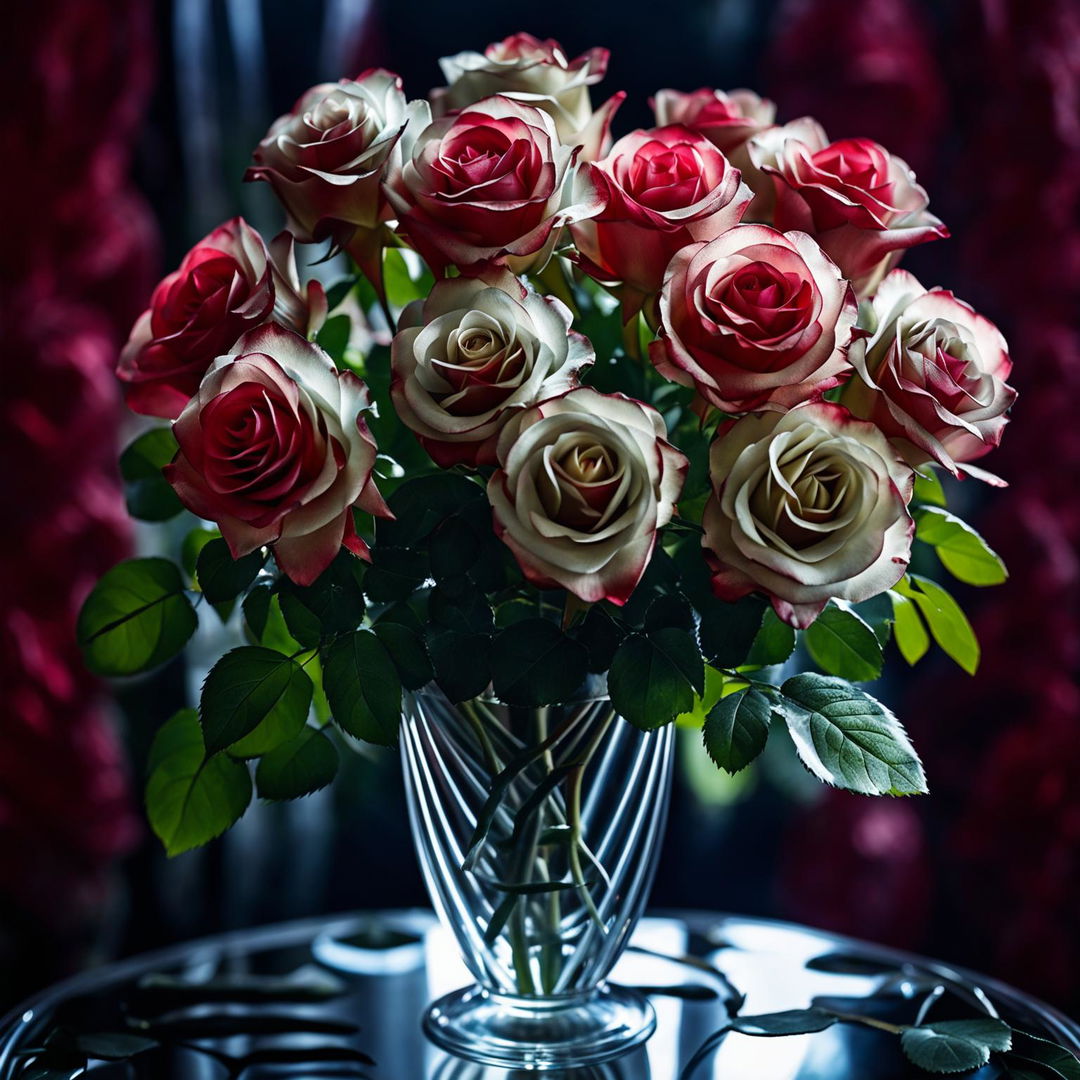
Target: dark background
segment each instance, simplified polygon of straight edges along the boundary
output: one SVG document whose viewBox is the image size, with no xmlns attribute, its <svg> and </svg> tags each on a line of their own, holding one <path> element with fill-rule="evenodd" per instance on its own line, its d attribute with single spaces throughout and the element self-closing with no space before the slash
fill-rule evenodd
<svg viewBox="0 0 1080 1080">
<path fill-rule="evenodd" d="M 1000 324 L 1011 342 L 1020 401 L 994 466 L 1012 486 L 991 494 L 969 480 L 952 495 L 1011 565 L 1007 587 L 959 592 L 983 639 L 984 663 L 974 680 L 932 655 L 913 674 L 896 655 L 883 694 L 898 709 L 924 755 L 934 794 L 928 799 L 875 801 L 827 791 L 809 781 L 782 746 L 737 783 L 717 775 L 688 731 L 654 903 L 777 915 L 939 955 L 995 974 L 1080 1013 L 1080 709 L 1076 676 L 1080 651 L 1080 432 L 1075 411 L 1080 379 L 1080 6 L 1067 0 L 862 0 L 714 0 L 710 3 L 575 2 L 543 5 L 179 0 L 20 0 L 11 6 L 0 66 L 0 252 L 0 318 L 4 387 L 0 401 L 0 911 L 0 1007 L 80 965 L 222 928 L 319 912 L 426 902 L 411 850 L 396 758 L 382 751 L 356 759 L 332 790 L 289 806 L 256 807 L 233 833 L 204 851 L 166 862 L 144 826 L 138 799 L 147 745 L 158 725 L 190 695 L 201 650 L 213 655 L 212 627 L 184 666 L 117 688 L 119 708 L 82 672 L 70 636 L 75 611 L 95 577 L 147 536 L 134 537 L 118 494 L 114 454 L 128 427 L 111 375 L 117 349 L 156 282 L 204 232 L 238 211 L 271 233 L 281 222 L 265 186 L 239 183 L 251 146 L 308 85 L 378 64 L 402 73 L 410 97 L 441 83 L 436 58 L 523 29 L 562 40 L 570 56 L 598 43 L 613 50 L 609 73 L 593 100 L 627 89 L 615 132 L 650 123 L 647 99 L 659 87 L 750 86 L 776 99 L 781 122 L 812 112 L 832 136 L 874 137 L 912 164 L 954 237 L 918 250 L 904 263 L 930 285 L 943 282 Z"/>
</svg>

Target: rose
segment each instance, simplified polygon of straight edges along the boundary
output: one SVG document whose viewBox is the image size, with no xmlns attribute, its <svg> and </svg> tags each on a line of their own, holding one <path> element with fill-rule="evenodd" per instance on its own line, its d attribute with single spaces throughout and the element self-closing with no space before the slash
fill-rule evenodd
<svg viewBox="0 0 1080 1080">
<path fill-rule="evenodd" d="M 978 458 L 999 444 L 1016 392 L 1005 381 L 1012 368 L 1005 341 L 995 325 L 942 288 L 927 290 L 912 274 L 896 269 L 884 279 L 871 303 L 866 305 L 872 337 L 859 341 L 849 354 L 858 374 L 844 390 L 843 403 L 856 415 L 877 423 L 913 467 L 935 460 L 957 475 L 964 470 L 993 481 L 992 475 L 959 464 Z"/>
<path fill-rule="evenodd" d="M 118 361 L 117 374 L 123 384 L 127 403 L 136 412 L 168 418 L 176 418 L 197 388 L 213 358 L 228 351 L 242 335 L 272 316 L 304 333 L 319 328 L 327 308 L 322 286 L 313 281 L 302 293 L 293 253 L 292 237 L 286 232 L 278 236 L 268 250 L 260 235 L 239 216 L 218 227 L 191 249 L 176 272 L 166 277 L 155 289 L 148 308 L 136 322 Z"/>
<path fill-rule="evenodd" d="M 526 290 L 508 271 L 492 279 L 456 278 L 438 282 L 426 300 L 413 303 L 404 313 L 392 345 L 392 395 L 395 410 L 440 466 L 494 464 L 496 435 L 512 413 L 575 387 L 580 369 L 594 361 L 593 349 L 585 337 L 571 330 L 571 313 L 559 300 Z"/>
<path fill-rule="evenodd" d="M 650 103 L 658 126 L 680 124 L 704 136 L 742 170 L 749 160 L 744 147 L 750 138 L 773 124 L 776 112 L 774 103 L 747 89 L 738 89 L 727 92 L 702 87 L 690 94 L 670 89 L 660 89 Z"/>
<path fill-rule="evenodd" d="M 600 81 L 606 73 L 609 50 L 595 47 L 570 62 L 559 42 L 549 39 L 542 41 L 527 33 L 518 33 L 488 46 L 483 53 L 465 51 L 438 61 L 449 86 L 432 91 L 431 100 L 436 117 L 465 108 L 486 97 L 503 95 L 542 109 L 553 117 L 560 141 L 568 147 L 581 146 L 582 160 L 593 160 L 604 152 L 613 115 L 626 96 L 621 92 L 613 96 L 594 114 L 587 87 Z"/>
<path fill-rule="evenodd" d="M 267 180 L 286 209 L 292 231 L 305 243 L 330 237 L 347 248 L 372 280 L 381 281 L 381 223 L 389 216 L 381 184 L 405 126 L 423 127 L 431 118 L 426 101 L 406 102 L 399 76 L 382 69 L 368 69 L 355 79 L 316 85 L 303 94 L 291 111 L 276 119 L 256 149 L 245 180 Z"/>
<path fill-rule="evenodd" d="M 605 395 L 586 387 L 541 403 L 508 421 L 497 443 L 499 468 L 489 480 L 488 491 L 496 532 L 512 551 L 526 577 L 540 588 L 563 587 L 587 603 L 606 599 L 618 605 L 625 603 L 641 578 L 655 545 L 657 530 L 669 522 L 688 467 L 687 459 L 666 441 L 664 421 L 652 407 L 621 395 Z"/>
<path fill-rule="evenodd" d="M 713 488 L 703 515 L 703 542 L 715 592 L 724 601 L 734 601 L 757 589 L 768 594 L 778 616 L 799 629 L 808 626 L 831 598 L 861 602 L 891 587 L 906 573 L 914 525 L 906 509 L 912 494 L 914 475 L 875 426 L 854 418 L 840 405 L 813 401 L 786 412 L 752 414 L 724 424 L 710 450 L 710 466 Z"/>
<path fill-rule="evenodd" d="M 846 139 L 830 143 L 821 126 L 805 118 L 756 137 L 747 146 L 753 165 L 773 181 L 772 223 L 784 232 L 795 229 L 811 233 L 850 280 L 860 298 L 868 295 L 898 260 L 905 249 L 949 234 L 944 224 L 926 211 L 927 195 L 906 163 L 869 139 Z"/>
<path fill-rule="evenodd" d="M 660 337 L 650 347 L 650 355 L 659 372 L 675 381 L 694 386 L 706 401 L 727 413 L 794 405 L 835 386 L 850 369 L 845 357 L 857 317 L 857 305 L 849 283 L 808 234 L 795 232 L 785 234 L 762 225 L 737 225 L 709 243 L 689 245 L 676 254 L 669 266 L 660 298 Z"/>
<path fill-rule="evenodd" d="M 457 114 L 436 120 L 417 136 L 402 167 L 391 175 L 386 191 L 399 216 L 399 229 L 440 276 L 450 264 L 464 270 L 494 263 L 508 263 L 517 273 L 541 268 L 547 260 L 563 225 L 600 210 L 597 193 L 587 185 L 579 186 L 577 204 L 568 204 L 569 180 L 578 153 L 560 144 L 553 119 L 545 111 L 499 95 L 483 100 Z"/>
<path fill-rule="evenodd" d="M 571 225 L 581 267 L 591 276 L 607 284 L 622 283 L 624 315 L 632 314 L 661 287 L 666 266 L 675 252 L 691 242 L 711 240 L 738 222 L 752 194 L 740 181 L 740 174 L 708 140 L 684 127 L 676 125 L 633 132 L 618 141 L 604 160 L 582 166 L 578 182 L 598 187 L 606 204 L 600 215 Z"/>
<path fill-rule="evenodd" d="M 361 413 L 370 405 L 366 385 L 350 372 L 339 372 L 321 348 L 272 323 L 244 337 L 233 355 L 219 357 L 173 427 L 180 450 L 164 473 L 185 506 L 198 516 L 216 522 L 235 559 L 271 543 L 280 569 L 298 585 L 311 585 L 343 546 L 365 558 L 369 550 L 354 530 L 352 506 L 383 516 L 390 515 L 371 477 L 377 449 Z"/>
</svg>

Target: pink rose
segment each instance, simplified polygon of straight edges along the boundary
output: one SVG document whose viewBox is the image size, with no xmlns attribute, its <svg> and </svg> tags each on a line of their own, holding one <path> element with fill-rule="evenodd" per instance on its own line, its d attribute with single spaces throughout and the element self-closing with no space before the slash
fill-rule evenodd
<svg viewBox="0 0 1080 1080">
<path fill-rule="evenodd" d="M 439 276 L 452 264 L 463 271 L 495 263 L 510 265 L 515 272 L 540 269 L 548 259 L 563 225 L 599 211 L 598 195 L 590 186 L 579 187 L 577 203 L 569 204 L 570 180 L 578 152 L 561 145 L 553 118 L 543 110 L 500 95 L 479 102 L 458 113 L 432 122 L 409 146 L 403 166 L 392 175 L 386 191 L 399 217 L 399 229 Z"/>
<path fill-rule="evenodd" d="M 763 225 L 737 225 L 710 242 L 691 245 L 677 253 L 668 268 L 660 300 L 660 338 L 650 346 L 650 356 L 661 374 L 686 385 L 693 385 L 706 401 L 727 413 L 795 405 L 837 385 L 850 370 L 846 355 L 857 317 L 857 305 L 849 283 L 811 237 L 801 232 L 782 233 Z"/>
<path fill-rule="evenodd" d="M 148 308 L 136 322 L 118 361 L 117 374 L 123 385 L 127 403 L 135 412 L 175 419 L 197 389 L 213 358 L 228 352 L 240 337 L 272 317 L 305 334 L 319 328 L 326 314 L 326 299 L 321 285 L 313 281 L 302 292 L 296 267 L 291 234 L 281 233 L 268 248 L 259 234 L 239 216 L 221 225 L 193 247 L 177 271 L 165 278 L 155 289 Z"/>
<path fill-rule="evenodd" d="M 381 281 L 381 263 L 374 265 L 381 250 L 382 224 L 389 216 L 381 185 L 406 125 L 422 128 L 431 118 L 426 101 L 406 102 L 399 76 L 382 69 L 369 69 L 353 79 L 317 85 L 304 93 L 290 112 L 276 119 L 256 149 L 245 180 L 267 180 L 288 212 L 290 227 L 302 243 L 331 238 L 350 251 L 372 281 Z"/>
<path fill-rule="evenodd" d="M 650 102 L 658 126 L 677 124 L 687 127 L 704 136 L 742 170 L 749 159 L 744 147 L 750 138 L 773 124 L 776 110 L 774 103 L 747 89 L 738 89 L 727 92 L 703 87 L 689 94 L 671 89 L 661 89 Z"/>
<path fill-rule="evenodd" d="M 806 117 L 754 137 L 747 146 L 753 166 L 773 182 L 772 224 L 783 231 L 798 230 L 810 233 L 850 279 L 859 298 L 872 294 L 877 284 L 898 261 L 904 249 L 949 235 L 946 227 L 926 210 L 929 198 L 906 163 L 869 139 L 846 139 L 830 143 L 820 125 Z"/>
<path fill-rule="evenodd" d="M 703 514 L 703 546 L 713 574 L 713 589 L 722 600 L 734 601 L 756 590 L 768 594 L 778 616 L 799 629 L 811 624 L 830 599 L 860 602 L 894 586 L 908 566 L 914 524 L 907 511 L 915 476 L 875 425 L 854 418 L 840 405 L 821 401 L 804 404 L 787 412 L 751 414 L 723 425 L 710 451 L 710 469 L 714 489 Z"/>
<path fill-rule="evenodd" d="M 244 337 L 234 355 L 219 357 L 173 427 L 180 451 L 164 472 L 185 506 L 198 516 L 216 522 L 235 559 L 270 543 L 280 569 L 297 584 L 310 585 L 344 547 L 365 558 L 369 550 L 354 530 L 353 505 L 377 515 L 390 516 L 371 476 L 377 450 L 362 414 L 370 405 L 366 385 L 350 372 L 338 372 L 327 355 L 314 344 L 276 325 L 267 325 Z"/>
<path fill-rule="evenodd" d="M 844 391 L 843 403 L 856 415 L 876 423 L 914 467 L 935 460 L 955 475 L 968 471 L 992 482 L 997 478 L 960 464 L 972 461 L 999 444 L 1016 391 L 1005 382 L 1012 368 L 1005 341 L 995 325 L 942 288 L 926 290 L 911 273 L 896 269 L 883 280 L 868 308 L 872 336 L 851 348 L 851 360 L 858 374 Z"/>
<path fill-rule="evenodd" d="M 513 553 L 528 580 L 542 588 L 563 587 L 587 603 L 606 599 L 620 606 L 626 602 L 644 573 L 655 545 L 657 530 L 670 521 L 689 466 L 686 457 L 667 442 L 664 421 L 654 408 L 622 395 L 607 395 L 583 387 L 514 415 L 502 430 L 497 450 L 500 467 L 489 480 L 488 494 L 493 510 L 495 531 Z"/>
<path fill-rule="evenodd" d="M 738 222 L 752 194 L 740 181 L 740 174 L 706 138 L 682 126 L 675 125 L 636 131 L 619 140 L 605 159 L 582 167 L 578 181 L 597 187 L 606 203 L 600 215 L 571 226 L 582 270 L 603 283 L 622 285 L 624 314 L 631 315 L 660 288 L 668 262 L 677 250 L 693 242 L 711 240 Z"/>
<path fill-rule="evenodd" d="M 526 290 L 508 271 L 487 280 L 461 277 L 439 281 L 425 300 L 415 302 L 404 312 L 393 342 L 391 395 L 396 412 L 440 466 L 494 464 L 497 435 L 512 414 L 575 387 L 581 368 L 592 363 L 595 355 L 587 339 L 571 329 L 571 312 L 557 299 Z"/>
<path fill-rule="evenodd" d="M 593 160 L 607 150 L 611 118 L 626 96 L 623 92 L 613 95 L 597 112 L 593 112 L 588 87 L 605 76 L 609 54 L 608 49 L 594 48 L 573 60 L 568 60 L 562 46 L 552 39 L 541 41 L 528 33 L 518 33 L 488 46 L 483 53 L 465 51 L 438 61 L 448 85 L 431 93 L 433 111 L 437 117 L 464 108 L 490 96 L 502 95 L 542 109 L 553 117 L 560 141 L 568 147 L 581 147 L 582 160 Z"/>
</svg>

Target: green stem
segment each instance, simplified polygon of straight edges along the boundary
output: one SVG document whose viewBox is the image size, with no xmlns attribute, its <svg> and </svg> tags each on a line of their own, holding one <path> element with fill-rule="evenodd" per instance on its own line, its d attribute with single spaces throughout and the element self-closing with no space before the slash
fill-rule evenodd
<svg viewBox="0 0 1080 1080">
<path fill-rule="evenodd" d="M 613 715 L 609 715 L 600 726 L 587 748 L 579 765 L 573 770 L 569 782 L 567 817 L 572 831 L 569 846 L 569 860 L 572 879 L 578 887 L 589 915 L 602 933 L 607 934 L 607 928 L 593 900 L 585 879 L 581 863 L 582 832 L 581 811 L 581 795 L 584 775 L 594 755 L 613 720 Z"/>
</svg>

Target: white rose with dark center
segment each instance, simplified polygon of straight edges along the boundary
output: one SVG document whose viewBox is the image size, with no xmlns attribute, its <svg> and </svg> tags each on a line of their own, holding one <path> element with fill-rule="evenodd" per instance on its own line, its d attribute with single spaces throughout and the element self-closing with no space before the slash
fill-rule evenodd
<svg viewBox="0 0 1080 1080">
<path fill-rule="evenodd" d="M 594 361 L 593 349 L 585 337 L 571 329 L 571 313 L 556 298 L 538 296 L 508 273 L 487 279 L 457 278 L 439 281 L 425 301 L 413 303 L 402 316 L 402 327 L 393 340 L 391 394 L 396 411 L 440 466 L 495 464 L 495 442 L 509 417 L 545 398 L 556 396 L 576 386 L 580 370 Z"/>
</svg>

